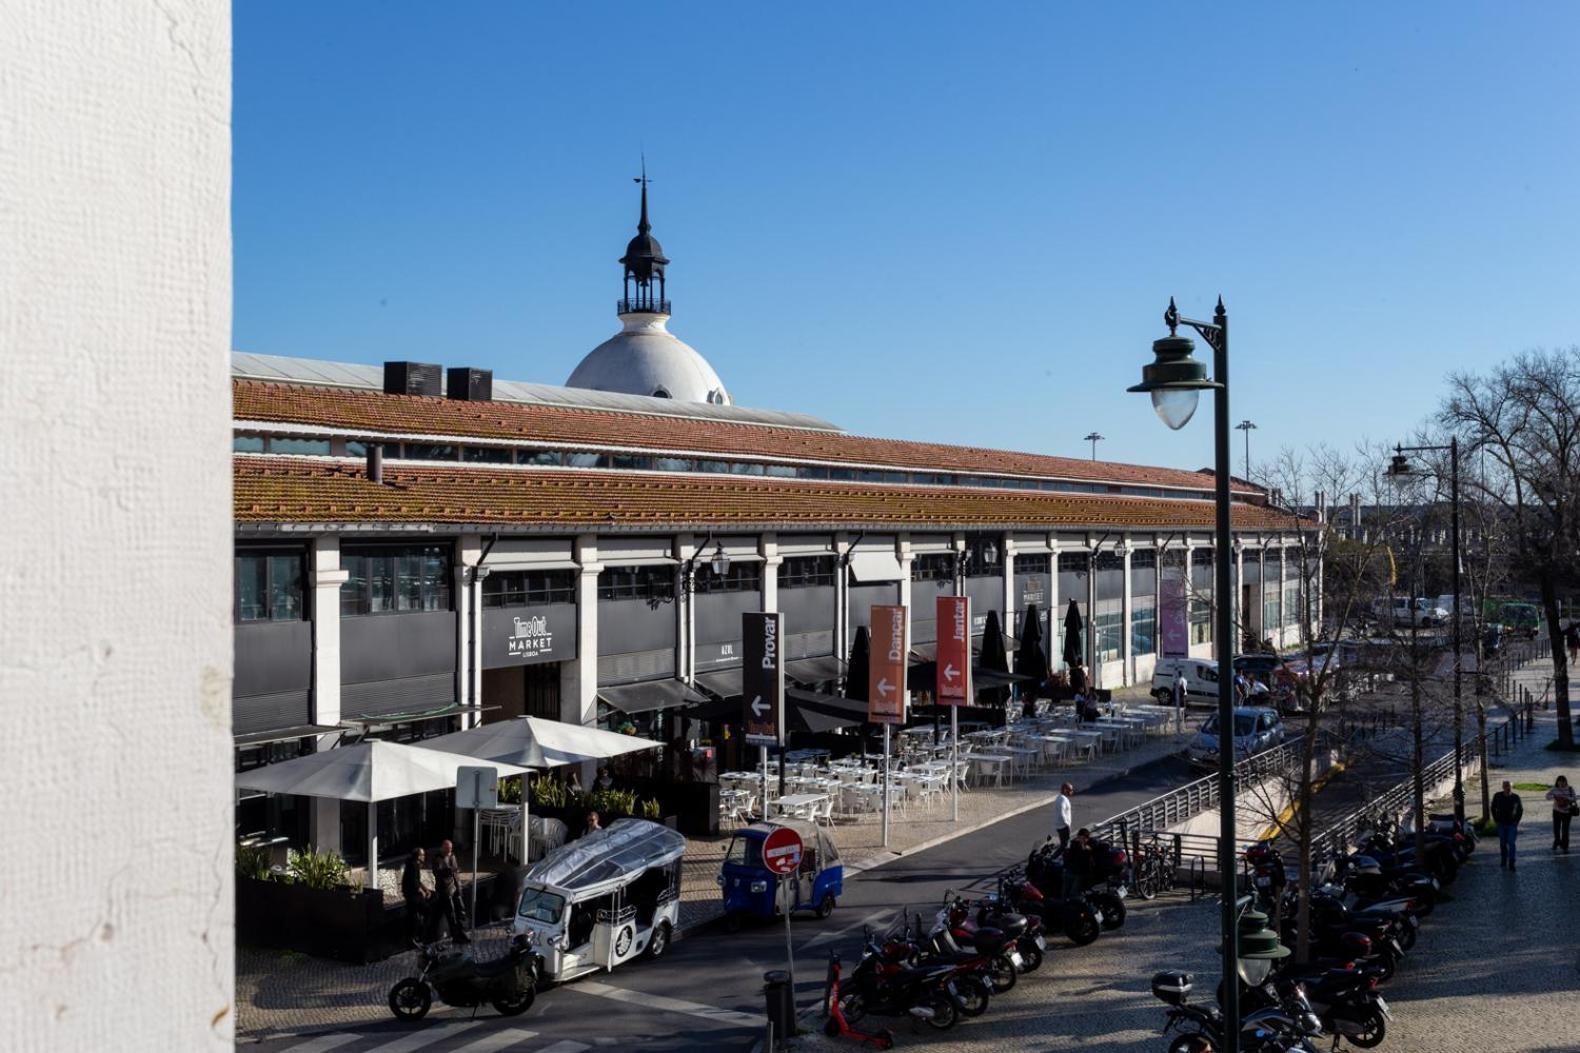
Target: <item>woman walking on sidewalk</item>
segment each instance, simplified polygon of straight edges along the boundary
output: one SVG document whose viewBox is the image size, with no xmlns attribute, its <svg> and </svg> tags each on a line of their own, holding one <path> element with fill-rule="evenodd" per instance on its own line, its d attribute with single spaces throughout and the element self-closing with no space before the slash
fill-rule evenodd
<svg viewBox="0 0 1580 1053">
<path fill-rule="evenodd" d="M 1557 777 L 1555 785 L 1545 793 L 1545 799 L 1553 802 L 1553 851 L 1569 852 L 1569 828 L 1571 820 L 1577 809 L 1577 798 L 1575 789 L 1569 785 L 1566 776 L 1561 775 Z"/>
</svg>

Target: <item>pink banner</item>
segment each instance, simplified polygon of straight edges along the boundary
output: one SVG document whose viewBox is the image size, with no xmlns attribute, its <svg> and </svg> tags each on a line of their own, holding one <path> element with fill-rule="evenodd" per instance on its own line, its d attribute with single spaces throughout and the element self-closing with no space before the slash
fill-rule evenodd
<svg viewBox="0 0 1580 1053">
<path fill-rule="evenodd" d="M 1160 604 L 1158 619 L 1162 655 L 1184 657 L 1189 655 L 1189 640 L 1187 580 L 1183 568 L 1169 567 L 1160 567 Z"/>
</svg>

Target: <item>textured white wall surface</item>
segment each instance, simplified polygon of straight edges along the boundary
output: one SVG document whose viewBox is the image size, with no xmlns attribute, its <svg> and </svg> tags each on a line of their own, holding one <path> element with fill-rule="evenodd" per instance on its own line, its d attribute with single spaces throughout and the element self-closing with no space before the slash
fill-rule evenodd
<svg viewBox="0 0 1580 1053">
<path fill-rule="evenodd" d="M 5 0 L 0 5 L 0 504 L 5 534 L 0 550 L 0 873 L 0 1046 L 9 1051 L 229 1049 L 234 1018 L 231 879 L 229 337 L 230 9 L 227 0 Z"/>
</svg>

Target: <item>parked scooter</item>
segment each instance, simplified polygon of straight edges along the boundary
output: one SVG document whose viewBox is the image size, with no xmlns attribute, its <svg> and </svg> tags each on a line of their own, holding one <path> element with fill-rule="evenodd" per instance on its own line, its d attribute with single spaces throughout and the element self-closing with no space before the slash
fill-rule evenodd
<svg viewBox="0 0 1580 1053">
<path fill-rule="evenodd" d="M 1090 844 L 1094 869 L 1083 878 L 1080 891 L 1089 904 L 1102 915 L 1100 924 L 1105 931 L 1116 930 L 1123 926 L 1127 914 L 1125 903 L 1131 882 L 1131 870 L 1128 853 L 1122 847 L 1094 839 Z M 1026 870 L 1027 878 L 1049 897 L 1062 895 L 1065 864 L 1063 855 L 1054 840 L 1050 838 L 1029 855 Z"/>
<path fill-rule="evenodd" d="M 869 933 L 861 960 L 840 989 L 839 1010 L 848 1026 L 858 1025 L 865 1016 L 906 1016 L 924 1021 L 935 1029 L 946 1030 L 954 1026 L 960 1018 L 959 1004 L 948 986 L 957 968 L 949 964 L 907 965 L 885 961 L 882 943 Z"/>
<path fill-rule="evenodd" d="M 962 1015 L 969 1018 L 980 1016 L 988 1009 L 994 989 L 993 974 L 998 965 L 994 959 L 974 949 L 962 950 L 950 944 L 944 952 L 938 949 L 939 941 L 923 938 L 920 917 L 913 919 L 906 916 L 899 929 L 878 940 L 881 972 L 906 967 L 950 966 L 955 972 L 946 980 L 946 987 L 954 997 Z M 1002 967 L 1013 969 L 1006 960 Z M 866 936 L 870 942 L 872 937 L 869 929 Z"/>
<path fill-rule="evenodd" d="M 1213 1053 L 1222 1048 L 1225 1022 L 1221 1009 L 1215 1004 L 1189 1002 L 1193 979 L 1190 973 L 1170 971 L 1155 974 L 1152 980 L 1153 995 L 1169 1005 L 1164 1033 L 1179 1032 L 1170 1042 L 1167 1053 Z M 1245 1053 L 1318 1053 L 1318 1048 L 1309 1040 L 1322 1036 L 1321 1024 L 1303 994 L 1297 993 L 1288 1009 L 1284 1006 L 1257 1008 L 1244 1015 L 1239 1025 L 1240 1049 Z"/>
<path fill-rule="evenodd" d="M 937 914 L 929 934 L 929 947 L 946 960 L 986 969 L 994 994 L 1005 994 L 1014 987 L 1025 963 L 1012 937 L 1002 930 L 971 924 L 969 910 L 963 899 L 948 899 Z"/>
<path fill-rule="evenodd" d="M 1257 988 L 1242 988 L 1241 1007 L 1256 1008 L 1279 1006 L 1290 1012 L 1297 995 L 1303 996 L 1326 1032 L 1342 1037 L 1360 1048 L 1373 1048 L 1383 1041 L 1391 1014 L 1379 991 L 1377 978 L 1352 966 L 1331 968 L 1315 974 L 1293 970 L 1287 975 L 1279 973 Z"/>
<path fill-rule="evenodd" d="M 506 955 L 489 961 L 476 962 L 469 951 L 447 951 L 443 941 L 426 944 L 417 951 L 422 972 L 399 980 L 389 991 L 388 1005 L 398 1019 L 415 1022 L 429 1013 L 435 995 L 448 1006 L 473 1009 L 484 1004 L 492 1005 L 501 1015 L 514 1016 L 523 1013 L 533 1004 L 542 967 L 542 958 L 532 950 L 530 933 L 514 936 Z"/>
</svg>

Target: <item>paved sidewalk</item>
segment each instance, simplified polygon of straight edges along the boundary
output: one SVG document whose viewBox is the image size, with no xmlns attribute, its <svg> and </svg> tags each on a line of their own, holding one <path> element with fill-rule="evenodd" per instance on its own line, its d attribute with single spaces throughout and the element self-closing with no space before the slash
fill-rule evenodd
<svg viewBox="0 0 1580 1053">
<path fill-rule="evenodd" d="M 1575 1053 L 1580 1050 L 1580 840 L 1569 857 L 1551 853 L 1551 806 L 1538 791 L 1519 790 L 1524 806 L 1517 872 L 1500 870 L 1496 838 L 1483 838 L 1473 862 L 1463 868 L 1446 901 L 1424 925 L 1418 944 L 1386 992 L 1396 1017 L 1388 1033 L 1387 1048 L 1438 1053 Z M 1491 766 L 1494 793 L 1504 781 L 1549 785 L 1559 773 L 1580 778 L 1580 754 L 1559 754 L 1543 748 L 1557 736 L 1553 714 L 1540 714 L 1533 733 Z M 1532 668 L 1532 681 L 1546 676 Z"/>
<path fill-rule="evenodd" d="M 238 1040 L 244 1042 L 290 1034 L 353 1027 L 388 1018 L 385 998 L 392 984 L 410 972 L 413 955 L 405 954 L 363 967 L 289 952 L 238 946 L 236 957 Z M 875 816 L 837 825 L 834 833 L 847 869 L 867 869 L 1027 810 L 1049 806 L 1065 778 L 1084 789 L 1181 751 L 1187 736 L 1154 735 L 1134 749 L 1031 776 L 1001 788 L 979 788 L 961 794 L 959 824 L 951 821 L 948 797 L 935 802 L 931 809 L 914 808 L 891 823 L 890 847 L 882 848 L 880 824 Z M 691 838 L 682 867 L 681 926 L 683 934 L 721 916 L 716 877 L 730 837 L 707 840 Z M 481 931 L 475 950 L 485 958 L 503 951 L 507 929 L 500 925 Z"/>
</svg>

